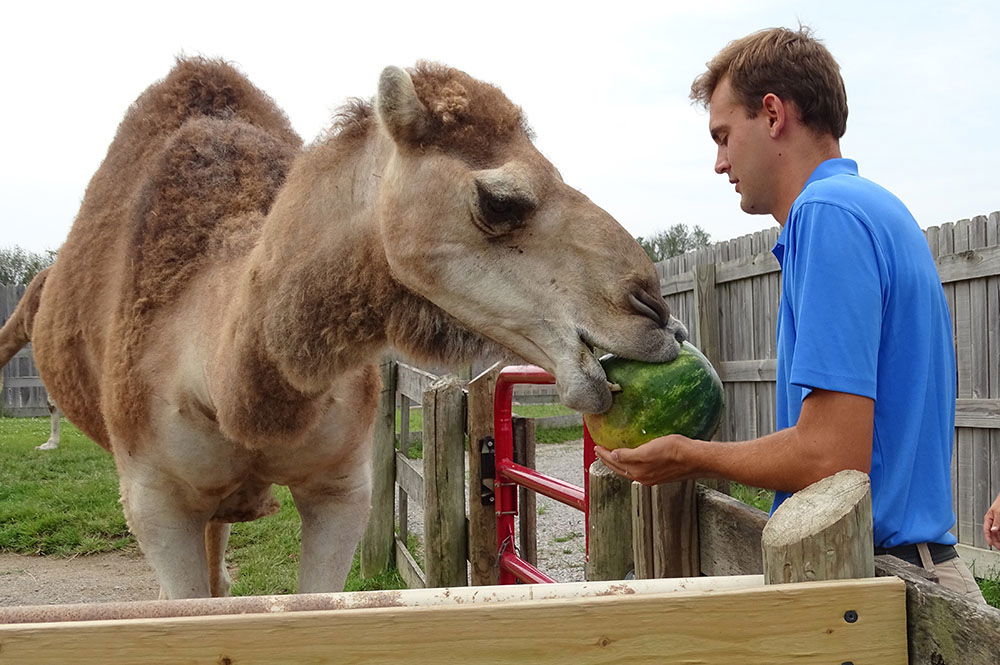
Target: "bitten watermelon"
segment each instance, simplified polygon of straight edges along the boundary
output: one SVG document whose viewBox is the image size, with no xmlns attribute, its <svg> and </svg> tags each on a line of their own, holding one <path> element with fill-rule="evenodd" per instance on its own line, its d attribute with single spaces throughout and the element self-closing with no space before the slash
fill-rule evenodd
<svg viewBox="0 0 1000 665">
<path fill-rule="evenodd" d="M 668 363 L 647 363 L 608 355 L 601 359 L 608 381 L 621 386 L 621 391 L 613 393 L 612 407 L 604 414 L 584 414 L 584 420 L 594 442 L 608 449 L 623 447 L 633 448 L 655 438 L 669 434 L 681 434 L 690 438 L 706 440 L 713 435 L 721 419 L 724 402 L 723 385 L 712 365 L 694 345 L 684 341 L 677 359 Z"/>
</svg>

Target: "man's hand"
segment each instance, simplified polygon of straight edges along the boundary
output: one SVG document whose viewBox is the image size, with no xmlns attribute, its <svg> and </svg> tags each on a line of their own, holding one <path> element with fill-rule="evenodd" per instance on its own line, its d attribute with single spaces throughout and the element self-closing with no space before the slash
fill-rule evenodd
<svg viewBox="0 0 1000 665">
<path fill-rule="evenodd" d="M 1000 494 L 996 499 L 984 515 L 983 532 L 987 545 L 995 548 L 1000 549 Z"/>
<path fill-rule="evenodd" d="M 629 479 L 637 481 L 645 485 L 653 485 L 698 477 L 697 470 L 691 467 L 688 456 L 684 454 L 685 447 L 692 443 L 691 439 L 678 435 L 670 435 L 654 439 L 633 449 L 621 448 L 611 451 L 599 446 L 595 447 L 596 454 L 608 468 Z"/>
<path fill-rule="evenodd" d="M 805 400 L 797 425 L 750 441 L 728 442 L 703 442 L 676 435 L 654 439 L 634 449 L 618 449 L 612 452 L 597 446 L 596 451 L 599 458 L 616 473 L 647 485 L 697 478 L 726 478 L 749 486 L 794 492 L 843 469 L 855 469 L 868 473 L 871 466 L 874 401 L 869 398 L 850 394 L 814 389 Z M 997 505 L 997 522 L 1000 527 L 1000 505 Z M 994 536 L 1000 539 L 1000 530 Z"/>
</svg>

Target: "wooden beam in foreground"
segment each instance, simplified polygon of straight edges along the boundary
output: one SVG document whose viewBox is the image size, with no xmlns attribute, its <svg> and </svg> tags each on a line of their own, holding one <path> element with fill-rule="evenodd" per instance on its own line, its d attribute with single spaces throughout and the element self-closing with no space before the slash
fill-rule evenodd
<svg viewBox="0 0 1000 665">
<path fill-rule="evenodd" d="M 229 663 L 235 665 L 321 663 L 442 663 L 460 654 L 463 663 L 640 663 L 769 664 L 792 661 L 801 664 L 854 663 L 906 664 L 905 586 L 899 579 L 889 578 L 763 586 L 759 576 L 713 580 L 652 580 L 581 584 L 401 591 L 396 595 L 399 606 L 259 614 L 0 625 L 0 663 L 36 664 Z M 437 596 L 437 604 L 408 605 L 410 597 Z M 508 594 L 509 601 L 489 601 L 496 593 Z"/>
</svg>

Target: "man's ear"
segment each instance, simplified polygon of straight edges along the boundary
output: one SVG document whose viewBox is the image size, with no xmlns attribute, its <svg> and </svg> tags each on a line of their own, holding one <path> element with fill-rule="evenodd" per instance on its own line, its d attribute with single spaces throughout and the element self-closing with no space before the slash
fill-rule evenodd
<svg viewBox="0 0 1000 665">
<path fill-rule="evenodd" d="M 791 107 L 779 97 L 773 93 L 767 93 L 762 100 L 762 113 L 767 117 L 769 132 L 771 138 L 777 138 L 784 131 L 786 124 L 789 120 L 788 115 L 791 111 Z"/>
</svg>

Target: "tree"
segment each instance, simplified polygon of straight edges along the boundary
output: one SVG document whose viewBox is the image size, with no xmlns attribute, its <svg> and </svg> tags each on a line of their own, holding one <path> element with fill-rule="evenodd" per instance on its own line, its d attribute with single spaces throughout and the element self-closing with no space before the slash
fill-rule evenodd
<svg viewBox="0 0 1000 665">
<path fill-rule="evenodd" d="M 694 250 L 708 246 L 711 241 L 710 235 L 697 225 L 690 229 L 684 223 L 677 223 L 664 230 L 658 231 L 648 238 L 642 237 L 636 237 L 637 241 L 643 248 L 652 261 L 656 262 Z"/>
<path fill-rule="evenodd" d="M 39 272 L 53 263 L 57 254 L 56 250 L 47 250 L 41 253 L 28 251 L 18 246 L 10 248 L 0 248 L 0 285 L 8 285 L 27 284 Z"/>
</svg>

